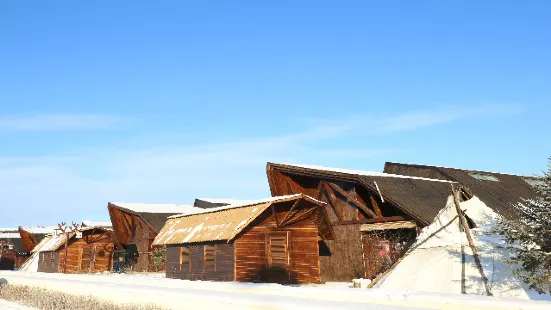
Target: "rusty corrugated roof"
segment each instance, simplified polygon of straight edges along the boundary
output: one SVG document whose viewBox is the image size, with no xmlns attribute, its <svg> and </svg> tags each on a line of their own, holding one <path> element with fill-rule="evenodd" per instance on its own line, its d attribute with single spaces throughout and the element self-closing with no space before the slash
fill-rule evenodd
<svg viewBox="0 0 551 310">
<path fill-rule="evenodd" d="M 190 243 L 212 241 L 230 241 L 250 223 L 272 204 L 286 201 L 290 201 L 300 199 L 305 199 L 319 205 L 324 203 L 302 194 L 297 194 L 288 196 L 274 197 L 264 200 L 255 201 L 247 205 L 230 206 L 226 207 L 207 209 L 200 213 L 175 216 L 168 219 L 165 225 L 154 240 L 154 245 L 160 245 Z"/>
</svg>

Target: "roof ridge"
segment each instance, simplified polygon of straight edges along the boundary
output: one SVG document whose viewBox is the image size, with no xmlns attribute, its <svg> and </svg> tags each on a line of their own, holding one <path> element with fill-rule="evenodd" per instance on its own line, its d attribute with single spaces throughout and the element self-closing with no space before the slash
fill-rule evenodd
<svg viewBox="0 0 551 310">
<path fill-rule="evenodd" d="M 472 169 L 467 169 L 450 167 L 434 165 L 420 164 L 415 164 L 396 162 L 392 162 L 388 161 L 384 164 L 393 164 L 409 166 L 426 167 L 442 169 L 450 169 L 464 171 L 464 172 L 468 172 L 492 174 L 504 175 L 513 176 L 524 178 L 537 178 L 533 176 L 531 176 L 509 173 L 495 172 Z"/>
<path fill-rule="evenodd" d="M 211 213 L 228 210 L 241 208 L 248 207 L 265 203 L 275 203 L 279 201 L 296 197 L 307 198 L 314 201 L 324 204 L 325 203 L 312 197 L 305 194 L 300 193 L 298 194 L 286 195 L 282 196 L 278 196 L 257 200 L 250 200 L 245 203 L 241 204 L 230 205 L 213 208 L 207 208 L 200 210 L 196 212 L 180 214 L 175 215 L 168 217 L 170 219 L 186 217 L 196 215 Z"/>
<path fill-rule="evenodd" d="M 455 183 L 457 182 L 447 180 L 435 179 L 428 178 L 395 174 L 386 173 L 382 172 L 378 172 L 363 170 L 355 170 L 339 168 L 325 167 L 324 166 L 308 165 L 291 164 L 283 163 L 270 163 L 268 164 L 287 166 L 299 168 L 306 169 L 321 171 L 325 171 L 339 173 L 361 176 L 384 177 L 402 179 L 406 179 L 421 180 L 433 182 Z"/>
</svg>

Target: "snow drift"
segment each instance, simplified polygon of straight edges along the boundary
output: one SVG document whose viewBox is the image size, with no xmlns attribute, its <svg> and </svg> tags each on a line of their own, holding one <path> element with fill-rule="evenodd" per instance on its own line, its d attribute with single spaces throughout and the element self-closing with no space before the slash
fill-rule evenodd
<svg viewBox="0 0 551 310">
<path fill-rule="evenodd" d="M 475 262 L 464 231 L 461 227 L 460 222 L 452 196 L 450 196 L 444 209 L 440 211 L 433 223 L 422 230 L 416 241 L 395 268 L 378 282 L 375 287 L 386 289 L 411 290 L 442 293 L 463 293 L 477 295 L 485 295 L 484 283 Z M 529 289 L 526 284 L 512 273 L 513 266 L 508 265 L 504 262 L 509 259 L 510 253 L 503 238 L 492 231 L 500 217 L 476 196 L 469 200 L 460 203 L 460 208 L 475 226 L 471 229 L 472 237 L 476 247 L 492 293 L 495 297 L 541 300 L 551 300 L 551 295 L 539 295 L 536 291 Z"/>
</svg>

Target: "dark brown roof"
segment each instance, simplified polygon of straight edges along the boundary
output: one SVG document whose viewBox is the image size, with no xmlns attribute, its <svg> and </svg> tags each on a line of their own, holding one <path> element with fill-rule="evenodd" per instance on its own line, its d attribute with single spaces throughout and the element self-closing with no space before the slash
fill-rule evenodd
<svg viewBox="0 0 551 310">
<path fill-rule="evenodd" d="M 482 201 L 495 211 L 507 218 L 515 218 L 515 213 L 512 208 L 512 205 L 518 203 L 522 198 L 531 199 L 535 198 L 537 194 L 532 186 L 527 183 L 525 179 L 535 179 L 532 177 L 520 176 L 516 175 L 490 172 L 441 167 L 424 165 L 407 164 L 386 162 L 384 171 L 390 173 L 455 181 L 467 188 L 475 195 L 479 197 Z M 483 180 L 475 178 L 471 174 L 497 179 L 497 181 L 487 180 Z"/>
<path fill-rule="evenodd" d="M 166 222 L 168 217 L 172 216 L 180 213 L 138 213 L 141 217 L 153 227 L 157 233 L 162 229 Z"/>
<path fill-rule="evenodd" d="M 280 164 L 268 163 L 267 170 L 274 169 L 288 173 L 308 176 L 321 179 L 351 181 L 362 186 L 372 192 L 378 195 L 377 185 L 385 200 L 389 202 L 416 220 L 423 225 L 429 225 L 434 219 L 439 211 L 446 206 L 447 199 L 452 193 L 451 187 L 453 182 L 429 179 L 416 177 L 404 176 L 374 172 L 350 170 L 312 166 Z"/>
</svg>

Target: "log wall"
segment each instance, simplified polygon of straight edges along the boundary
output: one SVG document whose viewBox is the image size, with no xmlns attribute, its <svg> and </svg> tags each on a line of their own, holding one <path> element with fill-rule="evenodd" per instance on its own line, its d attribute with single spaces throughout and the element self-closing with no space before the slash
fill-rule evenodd
<svg viewBox="0 0 551 310">
<path fill-rule="evenodd" d="M 208 242 L 199 244 L 189 245 L 190 263 L 180 264 L 180 256 L 182 245 L 167 245 L 166 278 L 193 280 L 234 281 L 234 248 L 232 244 L 221 242 Z M 213 268 L 205 268 L 204 259 L 205 261 L 204 249 L 209 246 L 214 246 L 215 250 L 215 264 Z"/>
<path fill-rule="evenodd" d="M 267 210 L 262 214 L 234 241 L 236 265 L 236 281 L 253 281 L 287 283 L 320 283 L 320 276 L 318 246 L 318 229 L 309 218 L 282 228 L 277 228 L 276 222 L 270 211 Z M 268 238 L 274 232 L 286 232 L 288 237 L 288 265 L 284 267 L 275 266 L 269 267 Z M 291 203 L 286 205 L 280 204 L 276 212 L 277 221 L 284 219 L 290 209 Z"/>
<path fill-rule="evenodd" d="M 114 244 L 108 237 L 96 241 L 93 239 L 101 237 L 100 233 L 83 232 L 83 238 L 72 238 L 68 244 L 67 253 L 66 273 L 90 273 L 110 271 L 112 269 Z M 52 265 L 49 256 L 45 257 L 41 254 L 39 258 L 39 272 L 63 272 L 63 268 L 65 256 L 65 250 L 63 244 L 56 252 L 40 252 L 43 253 L 55 253 L 56 263 Z M 89 243 L 86 241 L 94 240 L 94 242 Z M 43 259 L 48 259 L 44 263 Z"/>
</svg>

